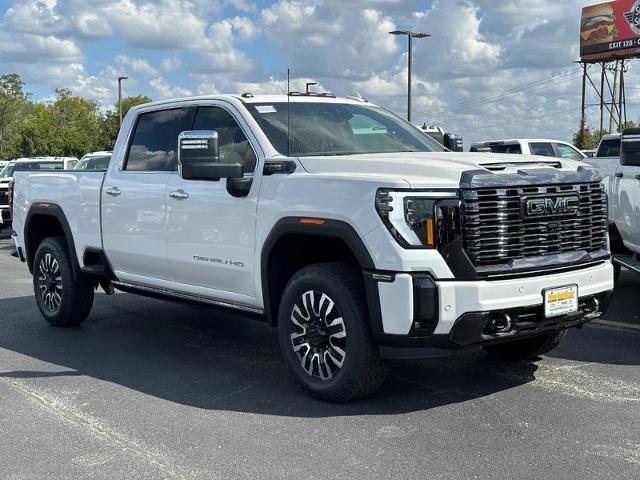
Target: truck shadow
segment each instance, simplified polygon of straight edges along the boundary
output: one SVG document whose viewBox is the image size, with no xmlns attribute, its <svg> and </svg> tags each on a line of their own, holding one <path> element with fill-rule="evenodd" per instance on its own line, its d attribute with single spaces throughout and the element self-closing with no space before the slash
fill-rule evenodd
<svg viewBox="0 0 640 480">
<path fill-rule="evenodd" d="M 368 399 L 344 405 L 329 404 L 309 398 L 296 386 L 281 359 L 275 330 L 266 325 L 241 316 L 198 307 L 185 306 L 124 294 L 109 298 L 98 294 L 91 316 L 81 328 L 61 329 L 50 327 L 42 320 L 32 297 L 0 299 L 0 347 L 30 357 L 14 370 L 0 367 L 0 378 L 27 379 L 42 377 L 88 376 L 171 401 L 198 408 L 302 417 L 324 417 L 350 415 L 393 414 L 424 410 L 485 396 L 522 385 L 535 379 L 536 364 L 524 362 L 507 366 L 489 359 L 481 352 L 468 352 L 445 358 L 391 364 L 390 378 L 378 393 Z M 40 361 L 53 365 L 41 365 Z"/>
<path fill-rule="evenodd" d="M 579 331 L 570 331 L 567 338 L 558 349 L 548 354 L 548 356 L 561 359 L 591 363 L 599 363 L 615 365 L 640 365 L 640 314 L 638 292 L 640 292 L 640 276 L 624 269 L 616 286 L 614 296 L 610 307 L 602 319 L 603 323 L 595 322 Z M 607 321 L 625 324 L 629 327 L 621 329 L 619 325 L 611 326 Z"/>
</svg>

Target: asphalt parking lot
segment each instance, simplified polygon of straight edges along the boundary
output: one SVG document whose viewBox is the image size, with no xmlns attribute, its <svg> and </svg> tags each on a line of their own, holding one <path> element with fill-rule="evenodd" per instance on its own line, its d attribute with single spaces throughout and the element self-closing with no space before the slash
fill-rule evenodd
<svg viewBox="0 0 640 480">
<path fill-rule="evenodd" d="M 218 478 L 400 478 L 474 479 L 491 478 L 548 479 L 640 479 L 640 279 L 624 271 L 613 305 L 603 321 L 570 332 L 563 346 L 540 360 L 509 365 L 493 361 L 481 352 L 470 352 L 443 359 L 393 363 L 389 381 L 375 397 L 346 405 L 326 404 L 306 397 L 295 385 L 280 359 L 275 332 L 265 325 L 243 317 L 124 294 L 98 295 L 90 318 L 80 329 L 54 329 L 42 320 L 33 301 L 31 279 L 25 266 L 9 255 L 10 241 L 0 239 L 0 468 L 4 479 L 85 478 L 213 479 Z"/>
</svg>

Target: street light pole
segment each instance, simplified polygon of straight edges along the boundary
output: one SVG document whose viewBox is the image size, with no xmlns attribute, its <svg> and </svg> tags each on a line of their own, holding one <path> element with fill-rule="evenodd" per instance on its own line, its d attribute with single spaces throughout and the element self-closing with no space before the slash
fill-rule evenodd
<svg viewBox="0 0 640 480">
<path fill-rule="evenodd" d="M 411 123 L 411 118 L 412 74 L 412 44 L 413 38 L 421 38 L 430 37 L 431 35 L 425 33 L 408 31 L 396 31 L 388 32 L 393 35 L 406 35 L 408 39 L 408 69 L 407 92 L 407 120 Z"/>
<path fill-rule="evenodd" d="M 122 77 L 118 77 L 118 97 L 119 119 L 119 126 L 123 125 L 122 124 L 122 88 L 121 83 L 122 85 L 122 80 L 125 80 L 129 78 L 125 76 L 120 76 Z"/>
</svg>

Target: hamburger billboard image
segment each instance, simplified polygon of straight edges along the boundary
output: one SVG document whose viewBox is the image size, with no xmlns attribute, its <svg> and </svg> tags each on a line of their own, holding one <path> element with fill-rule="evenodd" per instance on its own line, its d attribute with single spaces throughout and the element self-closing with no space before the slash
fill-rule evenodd
<svg viewBox="0 0 640 480">
<path fill-rule="evenodd" d="M 592 59 L 605 60 L 609 58 L 618 57 L 636 56 L 640 51 L 640 0 L 618 0 L 585 7 L 582 12 L 580 35 L 581 39 L 580 45 L 581 57 L 585 59 Z"/>
</svg>

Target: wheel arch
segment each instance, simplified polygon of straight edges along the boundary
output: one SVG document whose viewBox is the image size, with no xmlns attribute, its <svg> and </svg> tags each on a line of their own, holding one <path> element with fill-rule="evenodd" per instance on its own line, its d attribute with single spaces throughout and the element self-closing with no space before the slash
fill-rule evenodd
<svg viewBox="0 0 640 480">
<path fill-rule="evenodd" d="M 36 252 L 42 241 L 46 238 L 56 236 L 61 236 L 65 237 L 71 259 L 74 278 L 77 282 L 82 276 L 82 272 L 77 257 L 72 231 L 62 209 L 59 205 L 51 203 L 36 203 L 30 207 L 25 220 L 24 232 L 25 244 L 25 255 L 29 271 L 33 273 L 33 263 Z"/>
<path fill-rule="evenodd" d="M 273 326 L 277 325 L 279 302 L 287 283 L 295 272 L 307 265 L 329 261 L 345 261 L 353 264 L 364 270 L 375 270 L 374 263 L 362 240 L 353 227 L 344 221 L 329 219 L 313 219 L 319 221 L 304 223 L 300 217 L 285 217 L 276 223 L 263 244 L 261 255 L 261 277 L 264 311 L 268 322 Z"/>
</svg>

